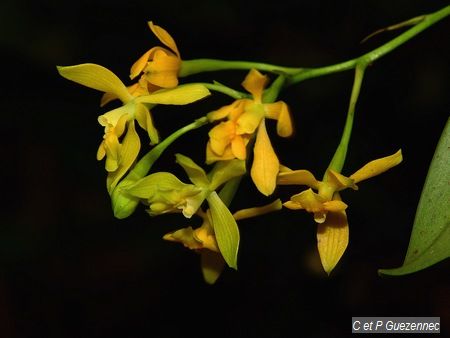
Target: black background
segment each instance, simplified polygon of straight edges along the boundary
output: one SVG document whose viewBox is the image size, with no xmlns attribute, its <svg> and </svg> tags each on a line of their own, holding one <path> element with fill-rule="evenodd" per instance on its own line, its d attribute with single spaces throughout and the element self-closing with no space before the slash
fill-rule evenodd
<svg viewBox="0 0 450 338">
<path fill-rule="evenodd" d="M 350 335 L 352 316 L 440 316 L 444 333 L 450 330 L 450 290 L 447 261 L 415 274 L 398 278 L 379 277 L 376 269 L 400 266 L 407 248 L 416 208 L 431 158 L 449 111 L 449 84 L 448 17 L 374 64 L 367 72 L 358 104 L 352 140 L 343 173 L 348 175 L 370 160 L 403 150 L 404 162 L 385 174 L 361 184 L 358 192 L 346 191 L 341 195 L 349 206 L 350 244 L 337 269 L 327 278 L 321 269 L 315 247 L 315 225 L 309 214 L 286 210 L 240 223 L 241 241 L 238 272 L 226 270 L 214 287 L 203 284 L 197 255 L 178 245 L 162 241 L 163 234 L 189 223 L 175 215 L 150 219 L 141 207 L 127 220 L 114 219 L 106 191 L 103 164 L 94 159 L 103 131 L 95 119 L 104 111 L 97 106 L 101 94 L 58 77 L 55 66 L 92 62 L 104 65 L 126 82 L 130 65 L 157 41 L 145 24 L 150 19 L 174 35 L 183 59 L 208 58 L 253 60 L 289 66 L 317 67 L 344 61 L 375 48 L 400 33 L 389 31 L 362 44 L 358 42 L 376 29 L 442 8 L 447 1 L 291 1 L 285 2 L 183 1 L 45 1 L 28 2 L 8 0 L 1 3 L 0 28 L 2 71 L 2 220 L 0 230 L 0 337 L 180 337 L 184 336 L 275 337 L 326 337 Z M 280 98 L 289 103 L 297 124 L 295 137 L 286 141 L 275 136 L 273 124 L 268 126 L 281 161 L 292 168 L 307 168 L 321 177 L 339 140 L 352 84 L 352 71 L 303 82 L 284 91 Z M 154 119 L 163 136 L 231 100 L 219 94 L 187 107 L 154 110 Z M 173 153 L 180 152 L 202 162 L 208 131 L 201 129 L 176 142 L 160 160 L 154 170 L 171 170 L 181 173 L 174 163 Z M 269 202 L 257 194 L 250 181 L 246 180 L 232 205 L 233 210 Z M 238 88 L 246 72 L 233 71 L 195 76 L 191 81 L 219 81 Z M 274 195 L 285 200 L 299 189 L 284 186 Z"/>
</svg>

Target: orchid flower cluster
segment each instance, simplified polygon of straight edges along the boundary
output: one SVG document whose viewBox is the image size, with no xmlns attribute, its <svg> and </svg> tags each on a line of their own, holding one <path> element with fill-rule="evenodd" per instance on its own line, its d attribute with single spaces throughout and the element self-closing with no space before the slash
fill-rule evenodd
<svg viewBox="0 0 450 338">
<path fill-rule="evenodd" d="M 167 31 L 150 21 L 148 26 L 162 45 L 148 49 L 130 68 L 131 84 L 126 85 L 110 70 L 100 65 L 89 63 L 57 68 L 59 73 L 64 78 L 104 93 L 99 103 L 102 107 L 118 99 L 121 105 L 99 116 L 98 121 L 105 131 L 97 152 L 97 160 L 104 161 L 107 174 L 106 187 L 111 198 L 114 215 L 120 219 L 130 216 L 140 204 L 145 205 L 151 218 L 174 212 L 186 219 L 197 217 L 201 219 L 201 225 L 196 227 L 188 226 L 166 234 L 162 239 L 179 243 L 200 254 L 203 277 L 207 283 L 214 284 L 226 266 L 237 270 L 240 236 L 237 222 L 242 219 L 255 217 L 285 208 L 294 211 L 303 210 L 311 214 L 317 226 L 317 246 L 323 268 L 328 274 L 335 268 L 345 251 L 349 240 L 349 227 L 346 211 L 348 206 L 341 198 L 341 191 L 348 189 L 357 190 L 360 182 L 378 175 L 400 164 L 402 160 L 401 150 L 367 163 L 354 173 L 347 176 L 341 173 L 346 156 L 356 104 L 366 66 L 398 45 L 384 45 L 385 51 L 378 50 L 341 64 L 320 68 L 293 68 L 254 62 L 229 61 L 210 59 L 183 60 L 174 39 Z M 301 112 L 291 113 L 288 103 L 276 99 L 283 89 L 307 79 L 350 69 L 355 69 L 355 77 L 345 125 L 342 136 L 331 162 L 321 180 L 304 168 L 290 169 L 282 164 L 272 143 L 266 124 L 276 123 L 276 133 L 283 138 L 293 136 L 294 123 L 301 123 Z M 200 100 L 211 100 L 212 91 L 230 96 L 230 103 L 211 111 L 170 135 L 160 135 L 152 117 L 153 108 L 170 109 L 170 105 L 187 105 Z M 200 127 L 209 128 L 208 137 L 200 147 L 204 155 L 204 163 L 196 163 L 185 154 L 175 154 L 175 161 L 186 172 L 187 180 L 169 172 L 155 172 L 151 170 L 154 163 L 173 141 Z M 196 83 L 185 81 L 193 74 L 216 70 L 246 70 L 241 83 L 244 91 L 234 89 L 217 82 L 207 83 Z M 229 206 L 238 189 L 242 179 L 251 179 L 259 192 L 268 198 L 267 205 L 246 207 L 240 210 L 230 211 Z M 273 197 L 285 185 L 298 185 L 298 193 L 285 200 Z M 137 125 L 143 130 L 144 141 L 137 131 Z"/>
</svg>

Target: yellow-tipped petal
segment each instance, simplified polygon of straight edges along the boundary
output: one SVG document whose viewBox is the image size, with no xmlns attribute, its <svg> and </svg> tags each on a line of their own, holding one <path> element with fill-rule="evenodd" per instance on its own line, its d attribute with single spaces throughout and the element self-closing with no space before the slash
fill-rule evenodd
<svg viewBox="0 0 450 338">
<path fill-rule="evenodd" d="M 236 220 L 247 219 L 245 218 L 250 218 L 262 215 L 272 212 L 277 211 L 282 209 L 282 204 L 280 199 L 278 199 L 273 202 L 267 205 L 266 205 L 260 207 L 256 207 L 244 209 L 238 211 L 233 214 L 233 216 Z"/>
<path fill-rule="evenodd" d="M 206 283 L 210 284 L 214 284 L 220 276 L 225 266 L 225 262 L 221 254 L 208 250 L 201 250 L 201 267 L 203 276 Z"/>
<path fill-rule="evenodd" d="M 166 30 L 150 21 L 148 24 L 150 28 L 155 35 L 164 45 L 168 47 L 180 58 L 180 54 L 173 38 L 172 37 Z"/>
<path fill-rule="evenodd" d="M 88 87 L 94 89 L 104 92 L 113 94 L 117 97 L 124 103 L 128 102 L 133 98 L 129 93 L 126 87 L 116 75 L 108 69 L 100 65 L 88 63 L 64 67 L 59 66 L 57 67 L 59 74 L 67 79 Z"/>
<path fill-rule="evenodd" d="M 185 85 L 181 85 L 175 88 L 171 89 L 162 89 L 152 93 L 148 95 L 141 96 L 135 99 L 138 103 L 160 104 L 169 105 L 185 105 L 194 102 L 203 98 L 210 95 L 210 91 L 204 86 L 200 84 L 187 84 Z"/>
<path fill-rule="evenodd" d="M 355 183 L 357 183 L 380 174 L 386 171 L 402 162 L 402 153 L 400 149 L 394 154 L 389 156 L 374 160 L 368 163 L 356 172 L 349 177 L 354 180 Z"/>
<path fill-rule="evenodd" d="M 251 177 L 256 186 L 261 193 L 267 196 L 273 193 L 276 186 L 277 176 L 279 169 L 279 161 L 272 147 L 265 125 L 264 118 L 259 125 L 254 148 L 254 158 L 251 170 Z"/>
<path fill-rule="evenodd" d="M 278 185 L 293 185 L 291 184 L 300 185 L 304 185 L 308 186 L 317 190 L 320 182 L 316 179 L 312 173 L 307 170 L 295 170 L 293 171 L 286 171 L 278 173 L 277 182 Z"/>
<path fill-rule="evenodd" d="M 251 69 L 250 71 L 242 83 L 242 85 L 248 92 L 252 94 L 255 101 L 261 103 L 262 99 L 262 95 L 265 87 L 268 81 L 268 77 L 262 74 L 256 69 Z"/>
<path fill-rule="evenodd" d="M 318 249 L 323 268 L 328 275 L 335 267 L 341 258 L 347 247 L 349 239 L 349 231 L 347 217 L 345 211 L 339 211 L 337 212 L 329 212 L 324 223 L 318 225 L 317 238 L 318 244 Z M 340 200 L 339 195 L 337 194 L 336 200 Z"/>
<path fill-rule="evenodd" d="M 128 123 L 128 128 L 122 143 L 120 151 L 120 159 L 119 166 L 117 170 L 113 172 L 108 174 L 107 180 L 107 184 L 108 192 L 111 194 L 121 178 L 123 177 L 132 165 L 138 155 L 140 148 L 140 140 L 138 135 L 135 129 L 134 120 L 133 120 Z"/>
</svg>

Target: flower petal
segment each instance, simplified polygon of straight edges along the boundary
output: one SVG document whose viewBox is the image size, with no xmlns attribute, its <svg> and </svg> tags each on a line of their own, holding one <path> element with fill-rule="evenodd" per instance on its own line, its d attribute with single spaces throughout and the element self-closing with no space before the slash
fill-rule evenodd
<svg viewBox="0 0 450 338">
<path fill-rule="evenodd" d="M 223 161 L 235 159 L 235 155 L 233 153 L 231 149 L 231 147 L 225 148 L 225 150 L 223 154 L 218 154 L 213 151 L 211 147 L 211 142 L 208 142 L 206 148 L 206 164 L 211 164 L 217 161 Z"/>
<path fill-rule="evenodd" d="M 130 72 L 130 79 L 132 80 L 142 72 L 147 65 L 148 62 L 155 50 L 161 47 L 153 47 L 142 55 L 132 66 Z"/>
<path fill-rule="evenodd" d="M 265 120 L 263 119 L 259 125 L 254 148 L 254 158 L 251 170 L 251 176 L 256 186 L 261 193 L 267 196 L 273 193 L 276 186 L 277 176 L 279 169 L 279 161 L 274 151 L 265 127 Z"/>
<path fill-rule="evenodd" d="M 279 136 L 284 137 L 290 137 L 293 133 L 293 125 L 290 111 L 286 103 L 282 101 L 277 101 L 279 102 L 264 105 L 266 113 L 266 117 L 268 118 L 277 120 L 277 132 Z"/>
<path fill-rule="evenodd" d="M 221 274 L 225 266 L 225 262 L 221 254 L 208 250 L 201 250 L 201 267 L 203 276 L 206 283 L 210 284 L 214 284 L 217 280 Z"/>
<path fill-rule="evenodd" d="M 190 249 L 194 250 L 203 248 L 203 246 L 202 242 L 196 239 L 194 235 L 194 231 L 192 227 L 188 226 L 190 227 L 183 228 L 170 233 L 165 234 L 163 237 L 164 240 L 182 243 L 184 246 Z"/>
<path fill-rule="evenodd" d="M 372 161 L 368 163 L 356 172 L 349 177 L 354 180 L 355 183 L 357 183 L 380 174 L 386 171 L 402 162 L 402 153 L 399 149 L 395 154 Z"/>
<path fill-rule="evenodd" d="M 253 134 L 261 122 L 264 117 L 264 105 L 260 104 L 251 103 L 245 107 L 245 111 L 237 120 L 237 125 L 236 134 Z"/>
<path fill-rule="evenodd" d="M 244 209 L 238 211 L 233 214 L 233 217 L 237 220 L 238 220 L 255 217 L 258 216 L 272 212 L 277 211 L 282 209 L 282 204 L 280 199 L 278 199 L 273 202 L 267 205 L 266 205 L 260 207 L 256 207 Z"/>
<path fill-rule="evenodd" d="M 148 24 L 150 28 L 155 35 L 164 45 L 168 47 L 180 58 L 180 54 L 173 38 L 172 37 L 166 30 L 150 21 Z"/>
<path fill-rule="evenodd" d="M 209 174 L 210 179 L 211 183 L 209 187 L 210 190 L 215 190 L 231 179 L 244 175 L 246 172 L 246 165 L 244 160 L 234 159 L 229 161 L 222 161 L 216 164 L 213 169 Z"/>
<path fill-rule="evenodd" d="M 181 65 L 181 61 L 177 57 L 165 50 L 158 50 L 154 53 L 153 60 L 148 62 L 144 70 L 146 80 L 151 83 L 160 87 L 165 88 L 175 88 L 178 84 L 178 72 Z"/>
<path fill-rule="evenodd" d="M 255 101 L 261 104 L 262 100 L 262 95 L 265 87 L 268 81 L 268 77 L 262 74 L 256 69 L 251 69 L 242 83 L 242 85 L 248 92 L 252 94 Z"/>
<path fill-rule="evenodd" d="M 157 129 L 154 127 L 150 111 L 149 110 L 144 104 L 137 103 L 136 106 L 136 110 L 135 117 L 141 127 L 142 128 L 147 131 L 148 134 L 150 139 L 150 144 L 153 145 L 159 143 L 159 137 Z"/>
<path fill-rule="evenodd" d="M 295 170 L 293 171 L 286 171 L 278 173 L 277 182 L 278 185 L 293 185 L 291 184 L 300 185 L 304 185 L 308 186 L 317 190 L 319 186 L 319 182 L 310 171 L 306 170 Z"/>
<path fill-rule="evenodd" d="M 166 172 L 156 172 L 144 177 L 125 189 L 127 193 L 133 196 L 144 199 L 148 199 L 154 196 L 158 191 L 180 190 L 187 185 L 182 182 L 174 175 L 170 173 Z"/>
<path fill-rule="evenodd" d="M 231 213 L 214 190 L 207 198 L 208 203 L 210 207 L 211 217 L 211 221 L 219 248 L 222 255 L 228 266 L 237 270 L 237 258 L 240 239 L 239 230 L 236 222 Z"/>
<path fill-rule="evenodd" d="M 231 121 L 225 121 L 227 122 L 222 122 L 217 125 L 210 130 L 208 134 L 210 138 L 210 145 L 212 150 L 219 156 L 223 154 L 226 148 L 230 143 L 235 135 L 235 123 Z"/>
<path fill-rule="evenodd" d="M 200 187 L 207 187 L 210 183 L 208 178 L 204 170 L 199 166 L 191 159 L 188 157 L 178 153 L 179 154 L 175 154 L 176 162 L 184 169 L 192 183 Z"/>
<path fill-rule="evenodd" d="M 329 212 L 325 222 L 318 225 L 317 236 L 317 241 L 318 249 L 322 265 L 327 274 L 330 274 L 341 258 L 347 247 L 349 239 L 349 230 L 347 218 L 345 211 L 340 211 L 336 212 Z M 339 194 L 335 194 L 335 200 L 340 201 Z"/>
<path fill-rule="evenodd" d="M 347 177 L 331 169 L 328 169 L 326 173 L 326 184 L 327 184 L 332 187 L 334 191 L 339 191 L 347 188 L 351 188 L 355 190 L 359 190 L 355 183 L 353 179 Z"/>
<path fill-rule="evenodd" d="M 244 137 L 240 135 L 237 135 L 232 139 L 231 144 L 231 148 L 233 153 L 236 157 L 237 159 L 244 160 L 246 159 L 246 143 L 248 142 L 248 138 L 244 138 Z"/>
<path fill-rule="evenodd" d="M 135 99 L 137 103 L 138 102 L 143 103 L 172 105 L 185 105 L 194 102 L 203 98 L 210 95 L 210 91 L 203 85 L 199 84 L 185 84 L 172 89 L 162 89 L 152 93 L 148 95 L 141 96 Z"/>
<path fill-rule="evenodd" d="M 134 120 L 133 120 L 128 123 L 127 131 L 123 140 L 122 145 L 120 151 L 120 159 L 119 166 L 117 170 L 113 172 L 108 174 L 107 180 L 107 184 L 108 192 L 111 194 L 119 181 L 131 167 L 138 155 L 140 148 L 140 140 L 138 135 L 135 129 Z"/>
<path fill-rule="evenodd" d="M 88 87 L 94 89 L 104 92 L 113 94 L 117 97 L 124 103 L 129 102 L 132 98 L 126 87 L 116 75 L 108 69 L 100 65 L 89 63 L 63 67 L 57 65 L 57 69 L 60 75 L 67 79 Z"/>
</svg>

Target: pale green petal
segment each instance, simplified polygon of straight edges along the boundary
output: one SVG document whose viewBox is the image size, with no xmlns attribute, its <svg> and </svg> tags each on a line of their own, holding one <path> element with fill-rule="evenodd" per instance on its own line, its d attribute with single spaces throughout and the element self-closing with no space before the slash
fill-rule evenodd
<svg viewBox="0 0 450 338">
<path fill-rule="evenodd" d="M 145 177 L 141 179 L 129 187 L 125 190 L 131 195 L 139 198 L 148 199 L 153 196 L 159 191 L 179 190 L 187 185 L 182 182 L 174 175 L 170 173 L 166 172 L 156 172 Z"/>
<path fill-rule="evenodd" d="M 136 132 L 133 119 L 128 125 L 126 134 L 123 140 L 122 145 L 120 151 L 119 168 L 113 172 L 108 174 L 107 181 L 107 186 L 109 194 L 111 194 L 121 178 L 123 177 L 133 164 L 139 153 L 140 147 L 140 140 L 138 135 Z"/>
<path fill-rule="evenodd" d="M 176 154 L 176 162 L 183 167 L 188 176 L 192 183 L 200 187 L 207 187 L 210 183 L 208 178 L 204 170 L 199 166 L 190 158 L 181 154 Z"/>
<path fill-rule="evenodd" d="M 96 64 L 87 63 L 71 66 L 56 66 L 60 75 L 70 80 L 93 89 L 108 93 L 111 93 L 118 97 L 121 101 L 125 103 L 131 100 L 132 98 L 126 87 L 116 75 L 105 67 Z"/>
<path fill-rule="evenodd" d="M 201 267 L 203 276 L 206 283 L 210 284 L 214 284 L 220 276 L 225 266 L 225 262 L 221 254 L 219 253 L 208 250 L 201 250 Z"/>
<path fill-rule="evenodd" d="M 214 190 L 207 198 L 211 213 L 211 221 L 220 251 L 226 263 L 232 268 L 237 269 L 237 258 L 240 238 L 239 231 L 236 221 L 229 210 Z"/>
<path fill-rule="evenodd" d="M 228 161 L 221 161 L 216 164 L 212 170 L 209 175 L 211 183 L 209 187 L 210 190 L 215 190 L 225 183 L 233 178 L 244 175 L 246 171 L 245 161 L 236 159 Z"/>
<path fill-rule="evenodd" d="M 402 162 L 402 153 L 400 149 L 395 154 L 372 161 L 368 163 L 356 172 L 349 177 L 354 180 L 354 183 L 357 183 L 380 174 L 386 171 Z"/>
<path fill-rule="evenodd" d="M 329 212 L 324 223 L 318 224 L 317 241 L 318 249 L 323 268 L 327 274 L 330 274 L 341 258 L 347 247 L 349 239 L 349 230 L 347 218 L 345 211 L 339 211 L 337 212 Z M 339 194 L 335 194 L 335 198 L 336 202 L 340 200 Z"/>
<path fill-rule="evenodd" d="M 155 104 L 174 105 L 185 105 L 194 102 L 203 98 L 210 95 L 210 91 L 204 86 L 200 84 L 187 84 L 185 85 L 181 85 L 175 88 L 171 89 L 162 89 L 152 93 L 148 95 L 144 95 L 136 98 L 136 102 Z"/>
<path fill-rule="evenodd" d="M 254 150 L 254 158 L 251 170 L 251 176 L 256 186 L 261 193 L 267 196 L 273 193 L 276 186 L 277 176 L 279 169 L 279 161 L 273 149 L 268 135 L 266 130 L 264 118 L 263 118 L 258 129 Z"/>
</svg>

